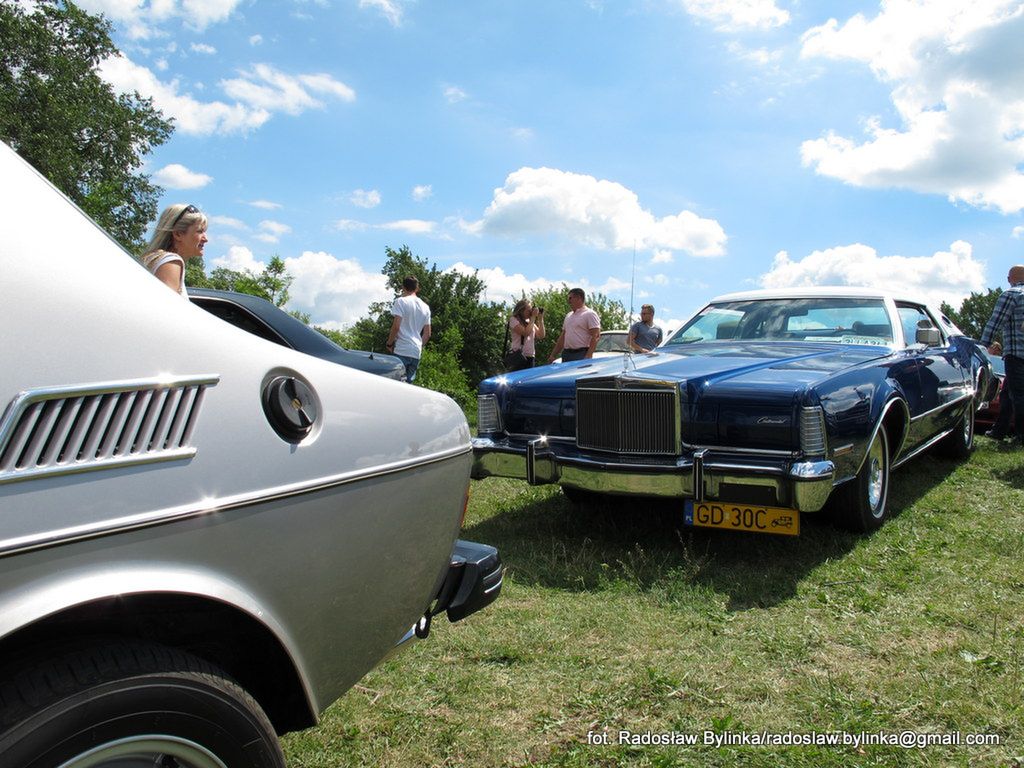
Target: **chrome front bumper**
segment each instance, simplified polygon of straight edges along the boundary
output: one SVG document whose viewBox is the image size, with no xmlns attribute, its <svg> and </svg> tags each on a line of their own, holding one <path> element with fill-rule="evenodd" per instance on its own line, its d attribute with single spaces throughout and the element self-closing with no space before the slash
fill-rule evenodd
<svg viewBox="0 0 1024 768">
<path fill-rule="evenodd" d="M 831 461 L 795 461 L 789 457 L 734 452 L 718 448 L 699 448 L 682 457 L 646 460 L 579 450 L 572 441 L 541 438 L 525 440 L 478 437 L 472 440 L 474 455 L 472 477 L 478 479 L 494 476 L 523 479 L 534 485 L 557 483 L 562 486 L 605 494 L 734 501 L 722 496 L 724 486 L 738 486 L 761 489 L 763 494 L 774 494 L 774 504 L 809 512 L 821 510 L 831 492 L 835 478 L 835 467 Z"/>
</svg>

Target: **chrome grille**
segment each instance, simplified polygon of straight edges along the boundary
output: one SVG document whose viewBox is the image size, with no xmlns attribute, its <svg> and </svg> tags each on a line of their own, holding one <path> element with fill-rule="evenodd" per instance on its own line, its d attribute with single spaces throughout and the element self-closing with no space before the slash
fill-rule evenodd
<svg viewBox="0 0 1024 768">
<path fill-rule="evenodd" d="M 217 377 L 209 376 L 167 381 L 118 382 L 33 390 L 22 393 L 10 404 L 0 424 L 0 484 L 48 474 L 80 472 L 127 464 L 187 458 L 197 451 L 190 443 L 206 389 L 217 382 Z"/>
<path fill-rule="evenodd" d="M 478 411 L 477 430 L 479 434 L 483 434 L 499 432 L 502 428 L 499 409 L 496 396 L 492 395 L 478 395 Z"/>
<path fill-rule="evenodd" d="M 680 450 L 680 416 L 677 393 L 674 389 L 631 388 L 619 389 L 578 387 L 577 391 L 576 410 L 576 425 L 577 445 L 582 448 L 640 454 L 678 454 Z"/>
</svg>

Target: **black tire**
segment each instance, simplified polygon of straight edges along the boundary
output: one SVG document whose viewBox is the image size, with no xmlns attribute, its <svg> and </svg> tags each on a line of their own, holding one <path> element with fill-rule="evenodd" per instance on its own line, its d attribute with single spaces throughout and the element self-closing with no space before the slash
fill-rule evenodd
<svg viewBox="0 0 1024 768">
<path fill-rule="evenodd" d="M 838 489 L 837 508 L 839 524 L 846 529 L 856 532 L 868 532 L 879 528 L 889 516 L 888 501 L 891 462 L 888 437 L 883 426 L 877 432 L 869 447 L 864 461 L 856 477 Z"/>
<path fill-rule="evenodd" d="M 206 768 L 223 764 L 229 768 L 286 768 L 274 729 L 256 701 L 224 673 L 197 657 L 156 644 L 116 642 L 57 655 L 0 680 L 0 763 L 21 768 L 135 768 L 139 766 L 167 766 L 177 768 Z"/>
<path fill-rule="evenodd" d="M 954 430 L 939 443 L 938 450 L 942 455 L 955 459 L 965 459 L 969 457 L 974 447 L 976 406 L 975 400 L 972 399 L 964 414 L 958 422 Z"/>
</svg>

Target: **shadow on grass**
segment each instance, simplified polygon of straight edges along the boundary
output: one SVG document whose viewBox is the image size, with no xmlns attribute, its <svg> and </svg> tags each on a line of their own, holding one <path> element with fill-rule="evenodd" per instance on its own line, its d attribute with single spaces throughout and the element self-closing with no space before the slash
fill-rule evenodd
<svg viewBox="0 0 1024 768">
<path fill-rule="evenodd" d="M 841 558 L 870 536 L 885 535 L 885 527 L 871 535 L 853 534 L 833 527 L 829 511 L 802 516 L 800 537 L 771 536 L 691 528 L 683 524 L 683 502 L 605 496 L 599 503 L 575 505 L 554 487 L 532 488 L 516 482 L 487 480 L 478 490 L 495 509 L 487 518 L 466 527 L 463 536 L 499 547 L 511 579 L 521 584 L 573 591 L 603 591 L 656 594 L 667 601 L 693 599 L 694 589 L 727 595 L 729 611 L 774 605 L 794 595 L 802 579 L 822 562 Z M 924 457 L 907 464 L 894 474 L 890 492 L 890 510 L 895 517 L 906 511 L 957 468 L 958 463 Z M 487 483 L 504 483 L 488 489 Z"/>
</svg>

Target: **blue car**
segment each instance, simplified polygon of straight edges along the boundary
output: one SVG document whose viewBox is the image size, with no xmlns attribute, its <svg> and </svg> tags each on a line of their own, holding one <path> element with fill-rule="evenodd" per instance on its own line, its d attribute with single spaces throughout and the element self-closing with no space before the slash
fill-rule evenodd
<svg viewBox="0 0 1024 768">
<path fill-rule="evenodd" d="M 478 392 L 478 437 L 474 439 L 474 477 L 513 477 L 538 485 L 556 482 L 573 501 L 603 495 L 679 498 L 685 522 L 692 526 L 798 536 L 802 515 L 820 512 L 829 500 L 844 528 L 869 532 L 885 522 L 891 470 L 932 447 L 956 458 L 966 458 L 973 448 L 975 412 L 993 374 L 983 351 L 939 312 L 919 301 L 862 288 L 816 288 L 727 294 L 711 301 L 653 352 L 545 366 L 484 380 Z"/>
</svg>

